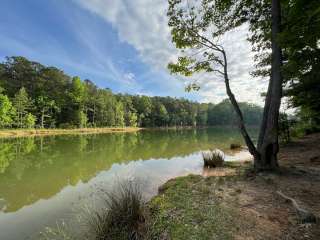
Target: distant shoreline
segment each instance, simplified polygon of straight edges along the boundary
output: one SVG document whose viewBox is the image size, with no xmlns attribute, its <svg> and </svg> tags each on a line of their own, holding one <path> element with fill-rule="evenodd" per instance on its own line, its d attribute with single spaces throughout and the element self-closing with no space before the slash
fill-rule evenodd
<svg viewBox="0 0 320 240">
<path fill-rule="evenodd" d="M 65 135 L 93 134 L 112 133 L 120 133 L 133 132 L 137 132 L 141 130 L 151 130 L 149 131 L 156 130 L 154 131 L 161 130 L 172 130 L 205 129 L 215 127 L 237 128 L 236 126 L 230 125 L 224 126 L 185 126 L 163 127 L 150 127 L 146 128 L 138 127 L 112 127 L 90 128 L 63 129 L 56 128 L 52 129 L 4 129 L 0 130 L 0 138 L 14 138 L 23 137 L 42 136 Z"/>
<path fill-rule="evenodd" d="M 68 135 L 89 134 L 113 133 L 115 133 L 136 132 L 141 130 L 143 128 L 134 127 L 130 127 L 116 128 L 118 127 L 111 128 L 107 127 L 109 128 L 90 128 L 68 129 L 14 129 L 0 130 L 0 138 L 11 138 L 22 137 L 41 136 L 62 135 Z"/>
</svg>

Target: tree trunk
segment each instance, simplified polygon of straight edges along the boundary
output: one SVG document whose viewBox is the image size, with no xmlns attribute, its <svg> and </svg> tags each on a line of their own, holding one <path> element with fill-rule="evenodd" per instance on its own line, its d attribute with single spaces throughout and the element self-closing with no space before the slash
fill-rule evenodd
<svg viewBox="0 0 320 240">
<path fill-rule="evenodd" d="M 44 114 L 45 116 L 44 112 L 44 108 L 41 112 L 41 127 L 43 130 L 44 126 Z"/>
<path fill-rule="evenodd" d="M 226 54 L 224 50 L 220 53 L 222 53 L 224 60 L 224 77 L 226 89 L 227 94 L 236 113 L 236 115 L 238 119 L 238 126 L 243 137 L 245 141 L 249 151 L 254 157 L 254 159 L 258 159 L 259 158 L 259 154 L 247 131 L 245 125 L 243 115 L 237 102 L 234 95 L 231 90 L 229 83 L 228 72 L 228 67 Z"/>
<path fill-rule="evenodd" d="M 250 153 L 254 156 L 254 167 L 256 171 L 270 170 L 274 170 L 278 168 L 277 154 L 279 150 L 278 137 L 278 126 L 279 112 L 282 94 L 282 77 L 281 73 L 282 57 L 281 49 L 277 42 L 277 37 L 280 32 L 281 22 L 281 15 L 280 0 L 272 0 L 272 54 L 271 73 L 271 77 L 269 82 L 267 94 L 265 102 L 263 117 L 261 125 L 257 148 L 256 148 L 246 130 L 242 113 L 236 100 L 230 88 L 227 70 L 227 62 L 226 53 L 222 50 L 224 61 L 224 77 L 227 93 L 237 115 L 239 127 Z"/>
<path fill-rule="evenodd" d="M 281 30 L 281 11 L 280 0 L 272 0 L 272 54 L 271 73 L 271 77 L 268 88 L 265 104 L 263 117 L 258 142 L 258 146 L 259 157 L 255 159 L 254 165 L 256 170 L 272 170 L 278 168 L 277 154 L 279 150 L 278 137 L 278 127 L 279 111 L 281 102 L 282 92 L 282 77 L 281 73 L 282 57 L 281 49 L 277 42 L 277 37 Z"/>
</svg>

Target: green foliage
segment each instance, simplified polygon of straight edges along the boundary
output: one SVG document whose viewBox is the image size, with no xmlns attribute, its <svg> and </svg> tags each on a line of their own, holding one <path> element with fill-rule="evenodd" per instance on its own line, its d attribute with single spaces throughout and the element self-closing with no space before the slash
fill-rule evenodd
<svg viewBox="0 0 320 240">
<path fill-rule="evenodd" d="M 28 112 L 32 107 L 32 101 L 29 97 L 24 87 L 23 87 L 14 95 L 13 102 L 13 106 L 15 107 L 16 111 L 16 126 L 19 128 L 23 128 L 28 127 L 33 124 L 32 123 L 34 116 Z"/>
<path fill-rule="evenodd" d="M 318 0 L 281 0 L 281 32 L 278 36 L 277 40 L 282 49 L 283 57 L 282 75 L 285 88 L 284 95 L 288 97 L 292 107 L 298 108 L 298 110 L 303 112 L 301 115 L 307 114 L 311 120 L 313 126 L 320 125 L 320 107 L 318 99 L 320 98 L 320 84 L 319 80 L 320 72 L 320 50 L 319 46 L 320 36 L 320 9 Z M 207 10 L 204 14 L 220 28 L 223 33 L 245 23 L 249 24 L 250 35 L 249 40 L 252 44 L 255 54 L 256 69 L 252 74 L 255 76 L 270 77 L 271 51 L 271 2 L 267 0 L 256 1 L 240 0 L 207 0 L 202 2 Z"/>
<path fill-rule="evenodd" d="M 50 126 L 54 126 L 54 122 L 53 117 L 55 111 L 59 111 L 59 109 L 56 105 L 54 100 L 50 100 L 47 96 L 39 96 L 36 100 L 36 106 L 38 110 L 38 118 L 40 122 L 40 127 L 44 129 L 45 125 Z M 48 125 L 47 123 L 48 121 Z"/>
<path fill-rule="evenodd" d="M 183 99 L 179 99 L 167 97 L 155 97 L 114 94 L 110 89 L 101 89 L 88 79 L 83 81 L 78 77 L 72 78 L 56 68 L 44 66 L 38 63 L 32 62 L 22 57 L 10 57 L 4 63 L 0 64 L 0 83 L 1 89 L 0 101 L 2 105 L 0 113 L 0 127 L 5 128 L 14 127 L 23 128 L 30 127 L 51 128 L 57 126 L 61 128 L 94 127 L 121 127 L 126 126 L 137 127 L 162 127 L 224 125 L 230 125 L 234 123 L 233 111 L 229 109 L 229 104 L 201 104 Z M 244 103 L 243 108 L 252 113 L 248 118 L 248 124 L 256 125 L 260 118 L 261 108 Z M 190 83 L 189 90 L 197 90 L 199 86 Z M 32 77 L 33 81 L 29 81 L 28 77 Z M 35 119 L 35 123 L 31 120 Z"/>
<path fill-rule="evenodd" d="M 115 126 L 119 126 L 123 127 L 124 125 L 124 111 L 123 104 L 121 102 L 117 102 L 115 105 Z"/>
<path fill-rule="evenodd" d="M 0 94 L 0 128 L 2 128 L 11 127 L 13 123 L 15 117 L 16 111 L 8 97 L 6 95 Z"/>
<path fill-rule="evenodd" d="M 27 114 L 24 119 L 23 125 L 27 128 L 33 128 L 35 126 L 36 118 L 35 116 L 30 113 L 27 113 Z"/>
<path fill-rule="evenodd" d="M 224 60 L 222 56 L 224 52 L 223 48 L 219 42 L 219 38 L 220 32 L 212 18 L 212 14 L 208 10 L 208 3 L 212 1 L 205 0 L 198 4 L 194 2 L 193 3 L 177 0 L 168 0 L 169 5 L 167 14 L 169 18 L 168 24 L 171 29 L 172 42 L 174 43 L 177 49 L 181 49 L 181 54 L 175 63 L 169 63 L 168 66 L 169 71 L 174 74 L 180 74 L 187 77 L 191 76 L 196 73 L 203 72 L 214 72 L 220 74 L 224 74 L 223 64 Z M 199 85 L 192 83 L 186 87 L 186 91 L 199 90 Z"/>
<path fill-rule="evenodd" d="M 320 10 L 319 1 L 315 0 L 295 0 L 293 1 L 284 1 L 283 6 L 284 7 L 283 30 L 279 38 L 280 43 L 283 48 L 285 60 L 283 68 L 284 77 L 287 84 L 285 94 L 288 97 L 292 107 L 297 107 L 302 121 L 305 121 L 304 125 L 310 125 L 306 128 L 311 131 L 316 130 L 320 123 L 320 77 L 320 16 Z"/>
</svg>

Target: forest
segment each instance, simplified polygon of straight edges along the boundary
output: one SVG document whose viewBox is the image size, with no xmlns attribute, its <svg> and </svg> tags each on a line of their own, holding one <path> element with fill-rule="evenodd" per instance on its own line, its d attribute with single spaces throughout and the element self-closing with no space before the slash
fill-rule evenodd
<svg viewBox="0 0 320 240">
<path fill-rule="evenodd" d="M 45 66 L 37 62 L 31 61 L 23 57 L 7 57 L 5 61 L 0 64 L 0 128 L 72 128 L 97 127 L 165 127 L 188 126 L 208 126 L 231 125 L 236 124 L 236 117 L 229 100 L 225 100 L 217 104 L 208 103 L 199 103 L 188 100 L 169 97 L 154 97 L 113 93 L 109 88 L 103 89 L 98 87 L 90 79 L 82 80 L 78 77 L 71 77 L 58 68 Z M 240 106 L 245 116 L 245 120 L 248 125 L 257 125 L 261 122 L 262 108 L 256 105 L 243 102 Z"/>
</svg>

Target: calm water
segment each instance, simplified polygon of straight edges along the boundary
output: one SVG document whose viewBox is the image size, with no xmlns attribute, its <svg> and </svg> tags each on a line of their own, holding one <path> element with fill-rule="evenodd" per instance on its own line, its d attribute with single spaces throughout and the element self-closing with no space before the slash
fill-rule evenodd
<svg viewBox="0 0 320 240">
<path fill-rule="evenodd" d="M 94 202 L 96 195 L 97 189 L 107 189 L 123 178 L 133 178 L 143 182 L 143 190 L 148 197 L 156 193 L 158 186 L 173 177 L 190 173 L 202 173 L 202 167 L 201 150 L 206 150 L 212 148 L 219 148 L 226 152 L 228 161 L 240 158 L 247 158 L 249 154 L 242 152 L 238 153 L 227 151 L 231 143 L 243 141 L 236 129 L 211 128 L 208 129 L 143 131 L 136 133 L 122 133 L 91 135 L 40 137 L 9 139 L 0 139 L 0 240 L 11 240 L 38 239 L 39 233 L 46 226 L 53 226 L 58 219 L 72 219 L 76 208 L 83 203 Z"/>
</svg>

